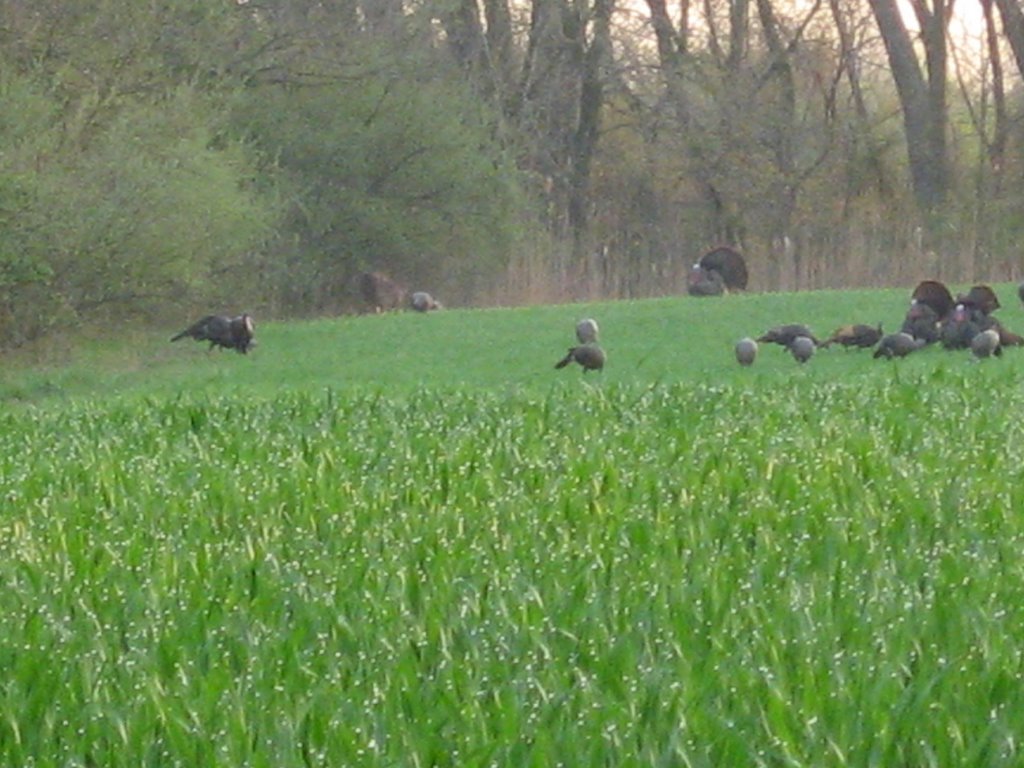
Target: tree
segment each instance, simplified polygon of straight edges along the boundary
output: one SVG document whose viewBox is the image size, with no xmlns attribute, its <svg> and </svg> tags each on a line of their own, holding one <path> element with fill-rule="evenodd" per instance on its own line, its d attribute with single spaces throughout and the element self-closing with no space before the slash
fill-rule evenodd
<svg viewBox="0 0 1024 768">
<path fill-rule="evenodd" d="M 925 58 L 925 71 L 921 69 L 909 32 L 901 16 L 896 0 L 869 0 L 885 46 L 901 104 L 909 164 L 914 193 L 921 210 L 927 215 L 938 214 L 947 197 L 949 173 L 946 139 L 948 124 L 946 93 L 947 62 L 946 33 L 953 0 L 925 0 L 911 0 L 911 5 L 920 25 Z"/>
<path fill-rule="evenodd" d="M 318 51 L 289 64 L 301 75 L 251 87 L 236 100 L 232 118 L 234 130 L 252 144 L 262 157 L 261 175 L 287 205 L 286 219 L 273 248 L 277 263 L 272 273 L 284 305 L 302 313 L 344 307 L 346 285 L 357 272 L 383 269 L 404 283 L 426 286 L 454 304 L 499 272 L 515 238 L 524 207 L 517 190 L 518 174 L 493 138 L 494 115 L 486 103 L 481 103 L 449 61 L 431 60 L 429 51 L 409 51 L 400 57 L 356 38 L 347 40 L 344 54 L 317 68 Z"/>
<path fill-rule="evenodd" d="M 995 0 L 997 6 L 1002 19 L 1004 32 L 1010 44 L 1019 72 L 1024 76 L 1024 10 L 1016 0 Z M 983 0 L 983 5 L 987 10 L 991 4 L 991 0 Z"/>
<path fill-rule="evenodd" d="M 250 257 L 276 222 L 271 206 L 254 192 L 247 149 L 222 133 L 227 54 L 197 42 L 207 35 L 222 41 L 232 39 L 239 17 L 230 5 L 182 2 L 141 11 L 136 3 L 42 0 L 31 7 L 15 2 L 6 7 L 4 43 L 0 50 L 4 73 L 0 88 L 5 106 L 0 125 L 0 188 L 8 191 L 0 210 L 6 226 L 0 236 L 0 287 L 7 310 L 0 345 L 17 344 L 62 326 L 137 314 L 159 315 L 177 306 L 225 299 L 253 301 L 256 297 Z M 195 36 L 169 34 L 196 26 Z"/>
</svg>

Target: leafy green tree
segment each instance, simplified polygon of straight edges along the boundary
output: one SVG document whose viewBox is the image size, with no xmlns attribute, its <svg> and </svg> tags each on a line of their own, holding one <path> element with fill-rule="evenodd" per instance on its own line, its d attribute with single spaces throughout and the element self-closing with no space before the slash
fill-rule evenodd
<svg viewBox="0 0 1024 768">
<path fill-rule="evenodd" d="M 236 48 L 203 44 L 230 41 L 240 20 L 233 5 L 181 2 L 150 7 L 128 2 L 89 0 L 74 2 L 7 3 L 0 38 L 0 64 L 5 74 L 0 86 L 5 106 L 0 121 L 0 209 L 0 289 L 4 306 L 0 318 L 0 346 L 20 343 L 68 324 L 164 313 L 183 304 L 205 305 L 231 296 L 235 300 L 256 300 L 251 257 L 274 224 L 274 210 L 254 193 L 253 172 L 244 146 L 228 139 L 220 128 L 224 94 L 232 90 L 227 72 Z M 168 34 L 194 29 L 193 36 Z"/>
<path fill-rule="evenodd" d="M 287 219 L 276 246 L 277 262 L 274 280 L 283 288 L 285 301 L 307 310 L 338 306 L 350 276 L 362 270 L 383 269 L 407 285 L 422 285 L 451 298 L 466 296 L 500 272 L 516 239 L 526 205 L 518 190 L 518 173 L 493 135 L 492 116 L 457 81 L 418 75 L 370 52 L 364 61 L 372 62 L 324 85 L 270 84 L 249 90 L 239 98 L 234 113 L 235 128 L 258 148 L 264 160 L 263 173 L 287 207 Z"/>
<path fill-rule="evenodd" d="M 207 111 L 202 98 L 186 87 L 157 106 L 146 104 L 124 109 L 87 151 L 41 179 L 40 191 L 48 202 L 46 214 L 53 239 L 54 284 L 77 311 L 85 311 L 112 303 L 209 302 L 232 296 L 251 296 L 255 281 L 245 272 L 245 255 L 268 235 L 272 215 L 244 184 L 250 172 L 242 148 L 236 144 L 215 146 L 209 120 L 196 119 Z"/>
<path fill-rule="evenodd" d="M 267 235 L 272 213 L 243 183 L 249 172 L 243 151 L 237 144 L 215 148 L 209 130 L 195 120 L 204 110 L 203 99 L 187 88 L 156 107 L 150 104 L 123 109 L 90 144 L 88 150 L 50 160 L 35 168 L 26 168 L 25 160 L 39 159 L 56 140 L 45 128 L 22 151 L 21 162 L 4 161 L 0 167 L 6 225 L 2 242 L 2 278 L 8 306 L 16 308 L 22 329 L 10 334 L 11 341 L 30 337 L 70 319 L 85 320 L 144 313 L 153 314 L 184 303 L 200 305 L 242 297 L 256 298 L 256 281 L 244 265 L 249 254 Z M 10 129 L 0 131 L 9 140 Z"/>
<path fill-rule="evenodd" d="M 922 69 L 911 37 L 895 0 L 871 0 L 871 6 L 884 42 L 902 107 L 909 163 L 915 195 L 924 213 L 937 213 L 948 196 L 949 160 L 947 153 L 948 111 L 947 100 L 947 28 L 951 14 L 952 0 L 914 0 L 910 3 L 920 25 L 926 66 Z"/>
</svg>

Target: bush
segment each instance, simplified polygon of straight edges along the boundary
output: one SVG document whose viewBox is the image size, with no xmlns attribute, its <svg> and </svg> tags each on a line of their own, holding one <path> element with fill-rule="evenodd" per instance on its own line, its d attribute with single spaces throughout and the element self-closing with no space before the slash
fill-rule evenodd
<svg viewBox="0 0 1024 768">
<path fill-rule="evenodd" d="M 173 306 L 256 299 L 256 282 L 248 263 L 273 224 L 272 212 L 252 191 L 251 172 L 240 144 L 214 140 L 212 106 L 188 87 L 156 103 L 136 102 L 123 105 L 107 120 L 94 122 L 71 142 L 60 123 L 52 120 L 58 109 L 23 82 L 8 87 L 28 108 L 0 124 L 0 140 L 16 149 L 0 161 L 0 214 L 6 225 L 0 239 L 0 283 L 8 309 L 0 344 L 12 345 L 39 335 L 66 319 L 86 321 L 142 313 L 156 315 Z"/>
</svg>

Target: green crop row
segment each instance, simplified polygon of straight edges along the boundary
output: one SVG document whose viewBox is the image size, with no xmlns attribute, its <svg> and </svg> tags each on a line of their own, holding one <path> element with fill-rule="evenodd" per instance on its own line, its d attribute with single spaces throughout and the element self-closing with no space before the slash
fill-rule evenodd
<svg viewBox="0 0 1024 768">
<path fill-rule="evenodd" d="M 466 393 L 420 390 L 398 400 L 373 393 L 290 393 L 249 401 L 229 396 L 165 399 L 6 413 L 0 426 L 0 764 L 30 766 L 971 766 L 1020 765 L 1024 720 L 1024 465 L 1020 386 L 978 386 L 979 365 L 955 373 L 886 375 L 854 385 L 797 377 L 785 388 L 570 383 L 543 393 Z"/>
</svg>

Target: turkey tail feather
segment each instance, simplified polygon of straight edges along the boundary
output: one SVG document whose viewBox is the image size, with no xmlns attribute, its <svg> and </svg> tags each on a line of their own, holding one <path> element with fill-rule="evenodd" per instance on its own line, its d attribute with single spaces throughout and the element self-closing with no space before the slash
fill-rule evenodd
<svg viewBox="0 0 1024 768">
<path fill-rule="evenodd" d="M 565 357 L 555 364 L 555 368 L 558 369 L 564 368 L 572 362 L 574 358 L 575 349 L 571 349 Z"/>
</svg>

